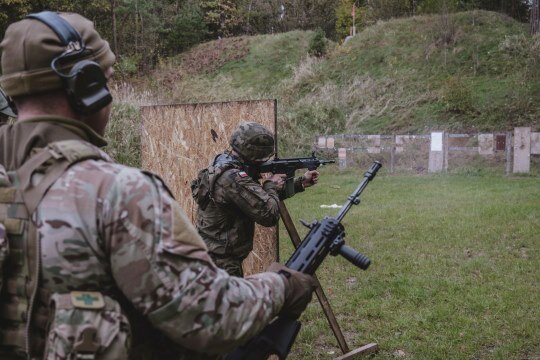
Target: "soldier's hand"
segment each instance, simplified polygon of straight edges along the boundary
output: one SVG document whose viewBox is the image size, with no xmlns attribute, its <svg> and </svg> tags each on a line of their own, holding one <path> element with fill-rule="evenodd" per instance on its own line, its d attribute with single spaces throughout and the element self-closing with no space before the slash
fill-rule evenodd
<svg viewBox="0 0 540 360">
<path fill-rule="evenodd" d="M 276 188 L 278 191 L 282 189 L 285 183 L 286 178 L 286 174 L 274 174 L 267 180 L 269 180 L 275 183 L 276 184 Z"/>
<path fill-rule="evenodd" d="M 280 273 L 286 279 L 285 301 L 280 314 L 287 315 L 296 318 L 298 318 L 308 305 L 312 298 L 312 294 L 316 287 L 316 283 L 314 279 L 311 275 L 306 274 L 290 269 L 285 266 L 278 263 L 273 263 L 268 267 L 267 271 Z"/>
<path fill-rule="evenodd" d="M 302 182 L 303 187 L 306 188 L 315 185 L 318 181 L 320 174 L 317 170 L 310 170 L 305 173 L 303 177 L 304 177 L 303 181 Z"/>
</svg>

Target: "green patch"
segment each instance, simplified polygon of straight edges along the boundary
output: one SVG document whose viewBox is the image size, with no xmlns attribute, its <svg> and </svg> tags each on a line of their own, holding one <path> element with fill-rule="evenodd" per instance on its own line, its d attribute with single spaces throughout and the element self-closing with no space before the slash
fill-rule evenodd
<svg viewBox="0 0 540 360">
<path fill-rule="evenodd" d="M 401 349 L 407 358 L 430 359 L 498 358 L 511 359 L 536 358 L 540 353 L 540 329 L 537 324 L 540 313 L 539 303 L 540 263 L 538 236 L 540 230 L 540 180 L 536 178 L 508 178 L 485 173 L 473 176 L 377 176 L 362 195 L 362 203 L 351 210 L 345 219 L 346 243 L 370 257 L 373 265 L 366 271 L 355 268 L 341 257 L 328 257 L 317 273 L 351 348 L 377 341 L 381 350 L 373 359 L 390 359 Z M 358 170 L 336 175 L 335 169 L 326 168 L 317 185 L 285 202 L 301 234 L 305 236 L 306 230 L 298 223 L 298 219 L 312 220 L 336 214 L 338 210 L 321 209 L 322 204 L 343 203 L 357 185 L 362 175 Z M 315 299 L 302 316 L 302 328 L 291 358 L 333 359 L 341 353 L 318 304 Z M 281 260 L 286 260 L 292 251 L 284 226 L 280 226 Z"/>
</svg>

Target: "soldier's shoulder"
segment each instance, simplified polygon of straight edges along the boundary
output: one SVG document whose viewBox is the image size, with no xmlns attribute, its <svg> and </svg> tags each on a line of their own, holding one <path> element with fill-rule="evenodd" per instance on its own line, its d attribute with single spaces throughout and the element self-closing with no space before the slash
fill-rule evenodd
<svg viewBox="0 0 540 360">
<path fill-rule="evenodd" d="M 70 170 L 82 175 L 95 176 L 105 178 L 118 178 L 129 174 L 133 176 L 137 176 L 137 174 L 141 174 L 141 170 L 133 167 L 131 167 L 110 161 L 106 161 L 102 159 L 89 159 L 87 160 L 81 161 L 71 166 Z"/>
<path fill-rule="evenodd" d="M 159 186 L 166 188 L 165 183 L 155 174 L 133 167 L 97 159 L 93 159 L 83 161 L 74 165 L 70 168 L 68 177 L 76 178 L 80 182 L 87 183 L 102 188 L 102 194 L 105 189 L 116 188 L 124 192 L 134 193 L 138 191 L 146 191 L 153 187 Z"/>
<path fill-rule="evenodd" d="M 222 175 L 218 180 L 218 183 L 222 185 L 233 184 L 239 184 L 255 182 L 244 170 L 236 168 L 232 168 L 225 171 Z"/>
</svg>

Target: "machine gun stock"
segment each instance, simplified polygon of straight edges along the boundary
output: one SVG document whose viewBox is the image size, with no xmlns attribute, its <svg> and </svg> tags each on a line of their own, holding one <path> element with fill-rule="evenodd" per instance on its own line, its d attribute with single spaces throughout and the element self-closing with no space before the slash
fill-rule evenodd
<svg viewBox="0 0 540 360">
<path fill-rule="evenodd" d="M 370 259 L 345 244 L 345 230 L 341 222 L 352 206 L 360 204 L 360 196 L 367 185 L 376 175 L 382 164 L 376 161 L 371 166 L 365 174 L 363 179 L 356 189 L 350 196 L 336 217 L 326 217 L 322 220 L 309 224 L 302 222 L 310 231 L 286 263 L 287 268 L 309 274 L 313 274 L 328 255 L 341 255 L 354 265 L 364 270 L 370 266 Z M 300 329 L 301 325 L 299 321 L 285 316 L 278 316 L 258 335 L 245 344 L 226 356 L 225 360 L 265 360 L 271 355 L 277 355 L 280 360 L 285 360 Z"/>
</svg>

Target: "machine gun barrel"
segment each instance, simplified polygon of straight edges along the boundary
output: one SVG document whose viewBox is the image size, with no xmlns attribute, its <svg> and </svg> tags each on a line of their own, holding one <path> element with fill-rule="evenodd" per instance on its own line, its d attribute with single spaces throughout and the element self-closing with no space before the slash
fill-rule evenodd
<svg viewBox="0 0 540 360">
<path fill-rule="evenodd" d="M 359 184 L 355 191 L 348 197 L 348 200 L 341 209 L 336 217 L 337 222 L 341 222 L 347 213 L 353 205 L 358 205 L 360 200 L 359 197 L 367 185 L 376 175 L 379 170 L 382 166 L 382 165 L 379 161 L 375 161 L 367 171 L 365 172 L 363 181 Z"/>
<path fill-rule="evenodd" d="M 370 259 L 345 244 L 345 230 L 341 222 L 344 217 L 351 207 L 360 203 L 359 196 L 368 184 L 375 176 L 382 165 L 375 161 L 364 175 L 364 179 L 350 196 L 340 212 L 336 217 L 326 217 L 320 221 L 315 221 L 310 224 L 302 223 L 311 230 L 286 263 L 287 268 L 309 274 L 313 274 L 328 255 L 335 255 L 339 254 L 356 266 L 366 271 L 370 264 Z M 300 322 L 285 316 L 278 316 L 257 336 L 225 357 L 226 360 L 262 360 L 267 359 L 269 355 L 273 354 L 278 356 L 280 360 L 285 360 L 300 329 Z"/>
<path fill-rule="evenodd" d="M 364 178 L 354 192 L 349 196 L 347 201 L 341 210 L 335 218 L 327 217 L 320 221 L 315 221 L 310 224 L 303 223 L 311 230 L 306 237 L 295 251 L 285 265 L 294 270 L 310 274 L 314 274 L 317 269 L 329 253 L 334 256 L 339 254 L 356 266 L 366 270 L 370 265 L 370 260 L 364 255 L 345 245 L 345 230 L 341 222 L 352 206 L 360 203 L 359 197 L 368 184 L 375 176 L 382 165 L 381 163 L 376 161 L 372 165 L 364 175 Z"/>
</svg>

